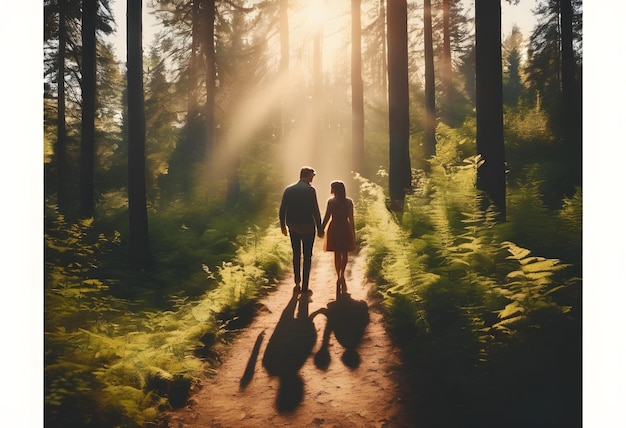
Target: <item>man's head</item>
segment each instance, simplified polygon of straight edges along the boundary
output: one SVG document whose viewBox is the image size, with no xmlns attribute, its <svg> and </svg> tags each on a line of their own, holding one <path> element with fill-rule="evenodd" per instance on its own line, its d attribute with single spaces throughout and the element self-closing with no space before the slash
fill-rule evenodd
<svg viewBox="0 0 626 428">
<path fill-rule="evenodd" d="M 301 180 L 305 180 L 309 182 L 311 182 L 316 174 L 315 170 L 312 168 L 308 166 L 303 166 L 300 171 L 300 178 Z"/>
</svg>

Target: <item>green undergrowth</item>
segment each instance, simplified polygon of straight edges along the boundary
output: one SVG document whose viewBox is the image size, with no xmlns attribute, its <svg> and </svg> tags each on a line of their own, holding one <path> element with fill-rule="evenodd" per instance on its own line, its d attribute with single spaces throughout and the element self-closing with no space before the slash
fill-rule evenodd
<svg viewBox="0 0 626 428">
<path fill-rule="evenodd" d="M 161 309 L 148 300 L 123 298 L 112 292 L 111 287 L 136 287 L 119 277 L 111 279 L 104 276 L 109 270 L 98 270 L 99 262 L 120 249 L 119 233 L 106 234 L 96 232 L 92 219 L 70 224 L 61 216 L 48 214 L 45 237 L 46 258 L 44 343 L 45 347 L 44 390 L 46 427 L 134 427 L 155 425 L 160 411 L 183 406 L 201 376 L 212 370 L 219 361 L 221 348 L 227 343 L 228 333 L 248 323 L 258 300 L 275 285 L 277 279 L 290 261 L 290 249 L 277 227 L 267 231 L 251 228 L 232 243 L 236 250 L 231 260 L 212 267 L 201 263 L 196 272 L 188 273 L 198 289 L 198 280 L 202 283 L 205 291 L 196 296 L 197 290 L 191 296 L 181 287 L 167 296 L 168 303 Z M 150 282 L 141 284 L 145 289 L 150 287 Z M 160 292 L 158 283 L 152 285 Z"/>
<path fill-rule="evenodd" d="M 581 419 L 582 283 L 579 262 L 582 195 L 580 191 L 571 199 L 565 199 L 561 210 L 555 212 L 544 207 L 536 183 L 529 179 L 510 192 L 508 222 L 496 223 L 494 210 L 480 210 L 484 204 L 473 185 L 480 158 L 454 159 L 454 150 L 440 150 L 440 158 L 433 158 L 430 175 L 415 171 L 415 191 L 406 198 L 403 213 L 388 211 L 384 191 L 380 186 L 360 177 L 360 204 L 358 211 L 364 225 L 361 231 L 367 256 L 368 275 L 374 280 L 383 305 L 388 330 L 402 351 L 420 398 L 417 417 L 427 426 L 468 427 L 577 426 Z M 532 250 L 532 245 L 551 254 L 547 258 Z"/>
</svg>

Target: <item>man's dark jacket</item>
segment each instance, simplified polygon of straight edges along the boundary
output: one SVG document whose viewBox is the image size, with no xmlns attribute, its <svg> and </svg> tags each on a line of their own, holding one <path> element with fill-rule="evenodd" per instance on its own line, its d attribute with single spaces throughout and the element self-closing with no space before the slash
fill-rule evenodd
<svg viewBox="0 0 626 428">
<path fill-rule="evenodd" d="M 321 230 L 321 217 L 316 194 L 316 190 L 305 179 L 286 187 L 284 191 L 279 211 L 279 216 L 281 228 L 288 227 L 292 231 L 303 234 L 315 233 L 317 227 L 318 234 Z"/>
</svg>

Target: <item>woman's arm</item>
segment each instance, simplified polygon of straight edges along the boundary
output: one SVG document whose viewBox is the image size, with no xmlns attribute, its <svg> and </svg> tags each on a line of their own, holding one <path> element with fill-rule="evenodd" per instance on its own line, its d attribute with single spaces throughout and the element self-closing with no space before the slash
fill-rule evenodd
<svg viewBox="0 0 626 428">
<path fill-rule="evenodd" d="M 331 202 L 332 198 L 329 198 L 327 201 L 327 205 L 325 214 L 323 219 L 322 224 L 321 230 L 324 231 L 329 220 L 331 215 Z"/>
<path fill-rule="evenodd" d="M 348 217 L 350 225 L 351 225 L 352 231 L 353 236 L 356 237 L 355 229 L 354 216 L 354 205 L 352 199 L 348 199 L 349 201 L 349 210 Z"/>
</svg>

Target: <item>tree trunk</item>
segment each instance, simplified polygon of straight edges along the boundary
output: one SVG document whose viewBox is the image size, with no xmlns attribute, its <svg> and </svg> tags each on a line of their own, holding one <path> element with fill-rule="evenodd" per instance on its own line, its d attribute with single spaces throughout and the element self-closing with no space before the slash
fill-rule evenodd
<svg viewBox="0 0 626 428">
<path fill-rule="evenodd" d="M 201 24 L 199 0 L 192 0 L 191 9 L 191 20 L 192 24 L 191 33 L 192 38 L 189 65 L 187 112 L 187 137 L 188 141 L 187 145 L 192 147 L 202 143 L 198 141 L 202 139 L 201 124 L 199 101 L 199 86 L 198 75 L 200 48 L 200 26 Z M 184 156 L 185 160 L 190 161 L 194 158 L 193 150 L 189 150 L 187 156 Z"/>
<path fill-rule="evenodd" d="M 441 109 L 441 113 L 444 120 L 449 119 L 450 110 L 453 102 L 452 97 L 453 92 L 452 75 L 451 50 L 450 21 L 450 0 L 443 0 L 443 44 L 442 61 L 441 76 L 443 96 L 443 105 Z"/>
<path fill-rule="evenodd" d="M 65 97 L 65 66 L 66 44 L 66 7 L 65 0 L 59 0 L 59 28 L 58 65 L 57 84 L 58 96 L 57 101 L 58 105 L 57 124 L 57 142 L 55 151 L 57 167 L 57 200 L 58 208 L 61 213 L 65 213 L 67 208 L 68 200 L 66 181 L 67 160 L 66 145 Z"/>
<path fill-rule="evenodd" d="M 128 90 L 128 157 L 128 190 L 129 212 L 129 265 L 135 269 L 147 268 L 150 264 L 152 259 L 150 251 L 146 202 L 145 160 L 145 123 L 143 77 L 142 38 L 142 2 L 135 0 L 127 0 L 127 68 Z"/>
<path fill-rule="evenodd" d="M 198 60 L 200 40 L 199 35 L 200 18 L 199 11 L 199 0 L 192 0 L 191 7 L 191 21 L 192 25 L 191 32 L 191 48 L 188 73 L 187 102 L 187 124 L 192 123 L 197 117 L 199 109 L 198 106 Z"/>
<path fill-rule="evenodd" d="M 433 46 L 432 23 L 431 0 L 424 0 L 424 43 L 425 65 L 425 106 L 424 129 L 424 156 L 426 160 L 432 157 L 436 152 L 436 136 L 435 132 L 436 124 L 435 83 L 434 59 Z"/>
<path fill-rule="evenodd" d="M 490 200 L 495 206 L 498 212 L 498 220 L 503 222 L 506 218 L 506 207 L 505 156 L 503 126 L 503 105 L 501 37 L 501 9 L 500 0 L 481 0 L 475 2 L 476 48 L 476 108 L 477 130 L 477 150 L 484 162 L 478 169 L 477 186 Z"/>
<path fill-rule="evenodd" d="M 563 113 L 562 123 L 564 140 L 572 159 L 572 170 L 575 185 L 582 186 L 582 118 L 579 112 L 581 111 L 575 77 L 575 62 L 573 46 L 573 13 L 571 0 L 560 0 L 561 33 L 562 79 L 562 91 Z"/>
<path fill-rule="evenodd" d="M 81 82 L 82 102 L 80 172 L 80 209 L 82 217 L 92 217 L 94 212 L 94 195 L 95 119 L 96 75 L 96 34 L 97 2 L 93 0 L 82 0 L 82 7 L 82 77 Z"/>
<path fill-rule="evenodd" d="M 280 79 L 288 84 L 290 83 L 289 72 L 289 39 L 288 0 L 280 0 L 279 7 L 279 20 L 280 42 L 281 53 L 279 69 Z M 279 121 L 280 125 L 280 139 L 281 143 L 284 143 L 284 139 L 287 132 L 289 122 L 286 116 L 289 110 L 287 104 L 287 91 L 283 91 L 281 94 L 281 102 L 280 117 Z"/>
<path fill-rule="evenodd" d="M 311 155 L 311 160 L 313 165 L 317 164 L 320 160 L 319 154 L 321 145 L 323 121 L 322 117 L 323 105 L 322 94 L 323 96 L 322 41 L 322 24 L 320 22 L 314 36 L 313 43 L 313 103 L 314 125 L 312 136 L 312 143 L 308 146 L 313 148 Z"/>
<path fill-rule="evenodd" d="M 206 31 L 203 43 L 205 47 L 206 71 L 206 90 L 205 121 L 206 137 L 205 154 L 211 157 L 216 144 L 215 139 L 215 108 L 216 86 L 216 63 L 215 40 L 215 19 L 216 15 L 215 8 L 215 0 L 207 0 L 204 4 L 205 27 Z"/>
<path fill-rule="evenodd" d="M 352 135 L 353 157 L 352 163 L 353 171 L 362 173 L 364 165 L 364 112 L 363 89 L 363 84 L 361 68 L 362 64 L 361 49 L 361 0 L 352 0 L 351 8 L 352 14 L 352 41 L 351 64 L 352 109 Z"/>
<path fill-rule="evenodd" d="M 411 187 L 411 175 L 409 149 L 409 101 L 408 68 L 407 10 L 407 0 L 388 0 L 387 13 L 388 78 L 389 86 L 389 135 L 390 139 L 389 146 L 389 190 L 392 210 L 401 211 L 406 191 Z"/>
<path fill-rule="evenodd" d="M 380 73 L 381 77 L 380 82 L 380 90 L 381 98 L 386 101 L 388 97 L 387 94 L 388 89 L 387 78 L 387 58 L 386 29 L 385 25 L 386 19 L 385 0 L 379 0 L 379 17 L 381 29 L 381 33 L 382 41 L 381 39 L 382 51 L 380 69 Z"/>
<path fill-rule="evenodd" d="M 187 73 L 187 91 L 186 122 L 183 137 L 177 146 L 170 162 L 169 175 L 176 191 L 188 197 L 191 195 L 194 167 L 201 157 L 202 148 L 205 143 L 204 128 L 200 103 L 200 90 L 201 86 L 200 77 L 201 63 L 203 51 L 203 18 L 201 12 L 201 4 L 203 0 L 191 0 L 190 5 L 191 39 L 189 61 Z"/>
</svg>

